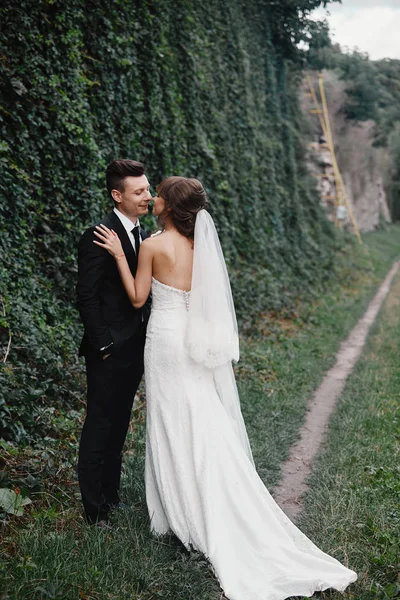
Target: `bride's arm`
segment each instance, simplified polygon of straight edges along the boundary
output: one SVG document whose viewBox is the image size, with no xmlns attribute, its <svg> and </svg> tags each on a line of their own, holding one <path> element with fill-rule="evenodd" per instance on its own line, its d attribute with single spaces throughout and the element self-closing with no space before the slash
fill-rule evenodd
<svg viewBox="0 0 400 600">
<path fill-rule="evenodd" d="M 124 286 L 132 305 L 136 308 L 141 308 L 145 303 L 150 293 L 152 276 L 152 270 L 153 250 L 150 244 L 145 239 L 140 246 L 140 250 L 138 262 L 138 266 L 135 279 L 132 275 L 126 258 L 124 254 L 120 258 L 116 258 L 117 266 Z"/>
<path fill-rule="evenodd" d="M 133 277 L 131 272 L 119 238 L 117 234 L 103 225 L 96 227 L 95 235 L 102 241 L 94 241 L 95 244 L 105 249 L 115 258 L 122 282 L 129 298 L 132 304 L 135 308 L 139 308 L 144 305 L 150 293 L 152 276 L 153 248 L 151 242 L 144 240 L 140 246 L 140 251 L 136 278 Z"/>
</svg>

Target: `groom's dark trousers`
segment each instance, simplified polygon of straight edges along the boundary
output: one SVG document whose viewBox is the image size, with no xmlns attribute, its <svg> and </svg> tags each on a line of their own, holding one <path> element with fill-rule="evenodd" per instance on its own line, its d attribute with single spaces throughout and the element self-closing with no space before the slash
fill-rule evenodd
<svg viewBox="0 0 400 600">
<path fill-rule="evenodd" d="M 107 520 L 110 509 L 118 504 L 121 472 L 122 451 L 128 429 L 133 401 L 143 373 L 143 359 L 146 327 L 150 309 L 149 300 L 141 310 L 133 308 L 121 282 L 115 260 L 107 251 L 93 244 L 95 228 L 91 228 L 83 234 L 79 244 L 78 264 L 77 304 L 85 330 L 79 353 L 85 357 L 87 378 L 87 412 L 80 443 L 78 466 L 78 477 L 86 519 L 91 523 L 102 520 Z M 136 275 L 137 257 L 129 237 L 116 214 L 111 213 L 101 222 L 118 233 L 132 273 Z M 142 240 L 149 236 L 141 228 L 140 232 Z"/>
</svg>

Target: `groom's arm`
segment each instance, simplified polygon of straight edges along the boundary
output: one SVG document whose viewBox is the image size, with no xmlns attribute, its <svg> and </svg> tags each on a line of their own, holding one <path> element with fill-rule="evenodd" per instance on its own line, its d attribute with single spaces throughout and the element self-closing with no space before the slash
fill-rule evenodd
<svg viewBox="0 0 400 600">
<path fill-rule="evenodd" d="M 114 342 L 102 315 L 100 299 L 101 288 L 103 284 L 108 257 L 107 251 L 100 248 L 93 243 L 95 237 L 93 231 L 95 229 L 91 228 L 82 235 L 78 248 L 78 264 L 77 305 L 85 330 L 95 350 L 99 352 L 103 348 L 108 346 Z"/>
</svg>

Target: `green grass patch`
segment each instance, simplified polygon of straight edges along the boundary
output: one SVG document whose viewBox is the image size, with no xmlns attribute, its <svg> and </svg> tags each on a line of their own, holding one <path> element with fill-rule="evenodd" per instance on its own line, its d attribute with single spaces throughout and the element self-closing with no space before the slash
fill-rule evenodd
<svg viewBox="0 0 400 600">
<path fill-rule="evenodd" d="M 349 600 L 388 600 L 400 597 L 400 445 L 400 371 L 399 366 L 400 344 L 400 280 L 399 276 L 374 327 L 365 351 L 349 380 L 331 423 L 327 441 L 310 478 L 310 490 L 306 498 L 306 509 L 299 524 L 312 539 L 358 572 L 359 579 L 343 597 Z M 343 599 L 342 595 L 334 593 L 323 596 L 332 599 Z"/>
<path fill-rule="evenodd" d="M 87 527 L 82 521 L 74 468 L 79 414 L 54 413 L 54 418 L 60 432 L 60 437 L 42 440 L 40 447 L 21 449 L 6 443 L 2 449 L 9 465 L 0 487 L 19 487 L 22 494 L 28 494 L 34 502 L 26 507 L 23 517 L 2 516 L 4 542 L 0 572 L 1 600 L 39 600 L 50 598 L 100 600 L 219 600 L 221 592 L 204 558 L 196 553 L 188 553 L 172 536 L 157 540 L 150 536 L 144 490 L 144 401 L 135 411 L 128 442 L 122 493 L 130 507 L 128 512 L 114 516 L 115 529 L 109 532 Z M 336 273 L 325 290 L 316 290 L 313 297 L 284 312 L 262 315 L 256 328 L 242 338 L 242 358 L 236 369 L 244 414 L 259 472 L 268 486 L 277 483 L 281 461 L 285 458 L 303 420 L 308 397 L 320 382 L 324 373 L 333 363 L 340 341 L 356 323 L 394 260 L 400 255 L 400 227 L 393 228 L 365 236 L 365 246 L 346 244 L 336 263 Z"/>
<path fill-rule="evenodd" d="M 303 421 L 307 401 L 322 380 L 324 373 L 333 365 L 340 341 L 350 332 L 376 292 L 379 283 L 386 275 L 394 260 L 400 256 L 400 228 L 393 227 L 386 230 L 364 235 L 364 245 L 346 246 L 343 254 L 338 256 L 336 265 L 337 277 L 323 293 L 316 291 L 314 299 L 302 302 L 292 310 L 278 314 L 264 314 L 258 324 L 258 330 L 243 339 L 241 358 L 237 370 L 242 407 L 259 473 L 268 486 L 277 485 L 280 472 L 280 464 L 288 455 L 289 448 L 298 438 L 298 430 Z"/>
</svg>

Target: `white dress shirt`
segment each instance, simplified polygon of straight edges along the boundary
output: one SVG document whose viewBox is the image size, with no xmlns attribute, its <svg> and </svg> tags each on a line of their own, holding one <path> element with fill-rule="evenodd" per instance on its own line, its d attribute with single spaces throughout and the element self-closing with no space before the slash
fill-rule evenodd
<svg viewBox="0 0 400 600">
<path fill-rule="evenodd" d="M 119 211 L 114 206 L 113 212 L 117 215 L 126 231 L 136 254 L 135 240 L 133 235 L 132 230 L 135 226 L 139 226 L 139 239 L 141 243 L 142 241 L 140 233 L 140 224 L 138 218 L 135 224 L 127 217 Z"/>
</svg>

